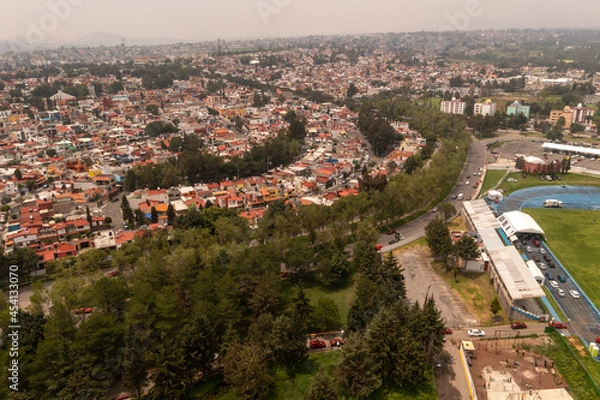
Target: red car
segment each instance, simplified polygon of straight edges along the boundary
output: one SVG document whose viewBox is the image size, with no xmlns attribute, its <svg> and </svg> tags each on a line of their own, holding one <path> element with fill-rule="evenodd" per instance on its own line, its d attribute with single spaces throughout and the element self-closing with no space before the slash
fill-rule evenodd
<svg viewBox="0 0 600 400">
<path fill-rule="evenodd" d="M 312 349 L 316 349 L 325 348 L 326 346 L 326 342 L 321 340 L 315 339 L 316 340 L 311 340 L 309 343 L 309 348 Z"/>
<path fill-rule="evenodd" d="M 92 312 L 92 308 L 90 307 L 84 308 L 86 307 L 82 307 L 76 310 L 75 311 L 76 314 L 88 314 Z"/>
<path fill-rule="evenodd" d="M 383 245 L 379 244 L 376 245 L 376 250 L 379 251 L 384 247 Z"/>
<path fill-rule="evenodd" d="M 388 229 L 386 233 L 387 235 L 391 235 L 397 232 L 395 231 L 397 230 L 392 229 Z"/>
<path fill-rule="evenodd" d="M 596 343 L 600 344 L 600 337 L 597 337 L 595 340 Z"/>
<path fill-rule="evenodd" d="M 339 347 L 343 345 L 344 344 L 344 340 L 341 338 L 336 338 L 330 341 L 330 346 L 333 347 Z"/>
<path fill-rule="evenodd" d="M 511 328 L 514 329 L 525 329 L 527 328 L 527 324 L 523 322 L 517 321 L 511 323 Z"/>
<path fill-rule="evenodd" d="M 557 321 L 553 321 L 549 323 L 549 326 L 553 327 L 556 329 L 565 329 L 568 327 L 563 322 Z"/>
<path fill-rule="evenodd" d="M 444 327 L 440 329 L 440 333 L 445 335 L 447 334 L 451 334 L 453 333 L 452 329 L 445 327 Z"/>
</svg>

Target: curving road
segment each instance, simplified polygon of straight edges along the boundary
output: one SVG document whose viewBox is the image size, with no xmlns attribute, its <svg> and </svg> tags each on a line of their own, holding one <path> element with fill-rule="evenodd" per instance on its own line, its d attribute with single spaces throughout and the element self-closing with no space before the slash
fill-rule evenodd
<svg viewBox="0 0 600 400">
<path fill-rule="evenodd" d="M 490 156 L 484 144 L 477 140 L 473 140 L 469 149 L 468 155 L 459 180 L 450 194 L 444 201 L 452 204 L 459 213 L 463 202 L 452 198 L 453 195 L 457 195 L 462 192 L 465 200 L 476 195 L 480 188 L 473 188 L 473 184 L 478 180 L 483 182 L 485 171 L 485 166 Z M 425 236 L 425 226 L 431 221 L 437 217 L 442 217 L 442 214 L 430 211 L 420 217 L 396 229 L 404 238 L 399 243 L 388 244 L 395 237 L 384 233 L 378 236 L 377 243 L 383 246 L 381 252 L 387 252 L 419 239 Z M 480 168 L 484 171 L 481 176 L 474 176 L 474 173 L 479 172 Z M 469 180 L 469 185 L 464 184 Z M 466 175 L 470 175 L 469 179 Z"/>
</svg>

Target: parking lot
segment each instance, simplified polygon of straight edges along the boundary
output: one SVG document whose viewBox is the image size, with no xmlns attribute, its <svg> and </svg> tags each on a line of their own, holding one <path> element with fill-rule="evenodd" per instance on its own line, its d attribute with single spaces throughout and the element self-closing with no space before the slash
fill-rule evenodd
<svg viewBox="0 0 600 400">
<path fill-rule="evenodd" d="M 520 241 L 518 245 L 523 253 L 530 259 L 534 260 L 545 276 L 545 280 L 544 284 L 562 310 L 569 320 L 565 321 L 568 328 L 571 333 L 576 333 L 589 342 L 593 342 L 600 334 L 598 328 L 600 325 L 600 316 L 592 304 L 582 295 L 582 291 L 572 279 L 560 262 L 552 253 L 545 243 L 535 236 L 525 238 L 521 236 Z M 580 298 L 573 297 L 570 293 L 573 289 L 580 294 Z M 559 295 L 558 289 L 564 290 L 564 295 Z M 534 240 L 539 240 L 539 247 L 535 246 Z M 559 279 L 559 275 L 564 278 L 564 283 Z"/>
</svg>

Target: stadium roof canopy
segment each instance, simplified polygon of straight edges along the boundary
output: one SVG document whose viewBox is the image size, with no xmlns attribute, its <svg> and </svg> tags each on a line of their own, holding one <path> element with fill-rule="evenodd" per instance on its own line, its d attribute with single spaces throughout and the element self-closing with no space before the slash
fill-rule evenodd
<svg viewBox="0 0 600 400">
<path fill-rule="evenodd" d="M 589 148 L 578 146 L 569 145 L 552 143 L 543 143 L 542 146 L 543 149 L 563 151 L 574 153 L 577 153 L 585 155 L 592 155 L 597 157 L 600 156 L 600 149 Z"/>
<path fill-rule="evenodd" d="M 513 235 L 517 233 L 526 233 L 544 235 L 544 231 L 542 229 L 535 221 L 532 217 L 519 211 L 510 211 L 512 212 L 507 212 L 498 217 L 498 220 L 507 236 Z"/>
</svg>

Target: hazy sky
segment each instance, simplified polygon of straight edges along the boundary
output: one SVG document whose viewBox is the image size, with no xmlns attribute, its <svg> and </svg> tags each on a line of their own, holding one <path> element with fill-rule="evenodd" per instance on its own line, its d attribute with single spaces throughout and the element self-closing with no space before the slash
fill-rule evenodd
<svg viewBox="0 0 600 400">
<path fill-rule="evenodd" d="M 129 37 L 172 37 L 184 40 L 231 39 L 254 37 L 280 37 L 316 34 L 355 33 L 433 30 L 563 27 L 584 28 L 600 28 L 600 0 L 584 0 L 571 4 L 556 0 L 313 0 L 57 0 L 0 0 L 0 38 L 5 39 L 28 36 L 34 40 L 51 40 L 74 41 L 90 33 L 101 31 Z"/>
</svg>

